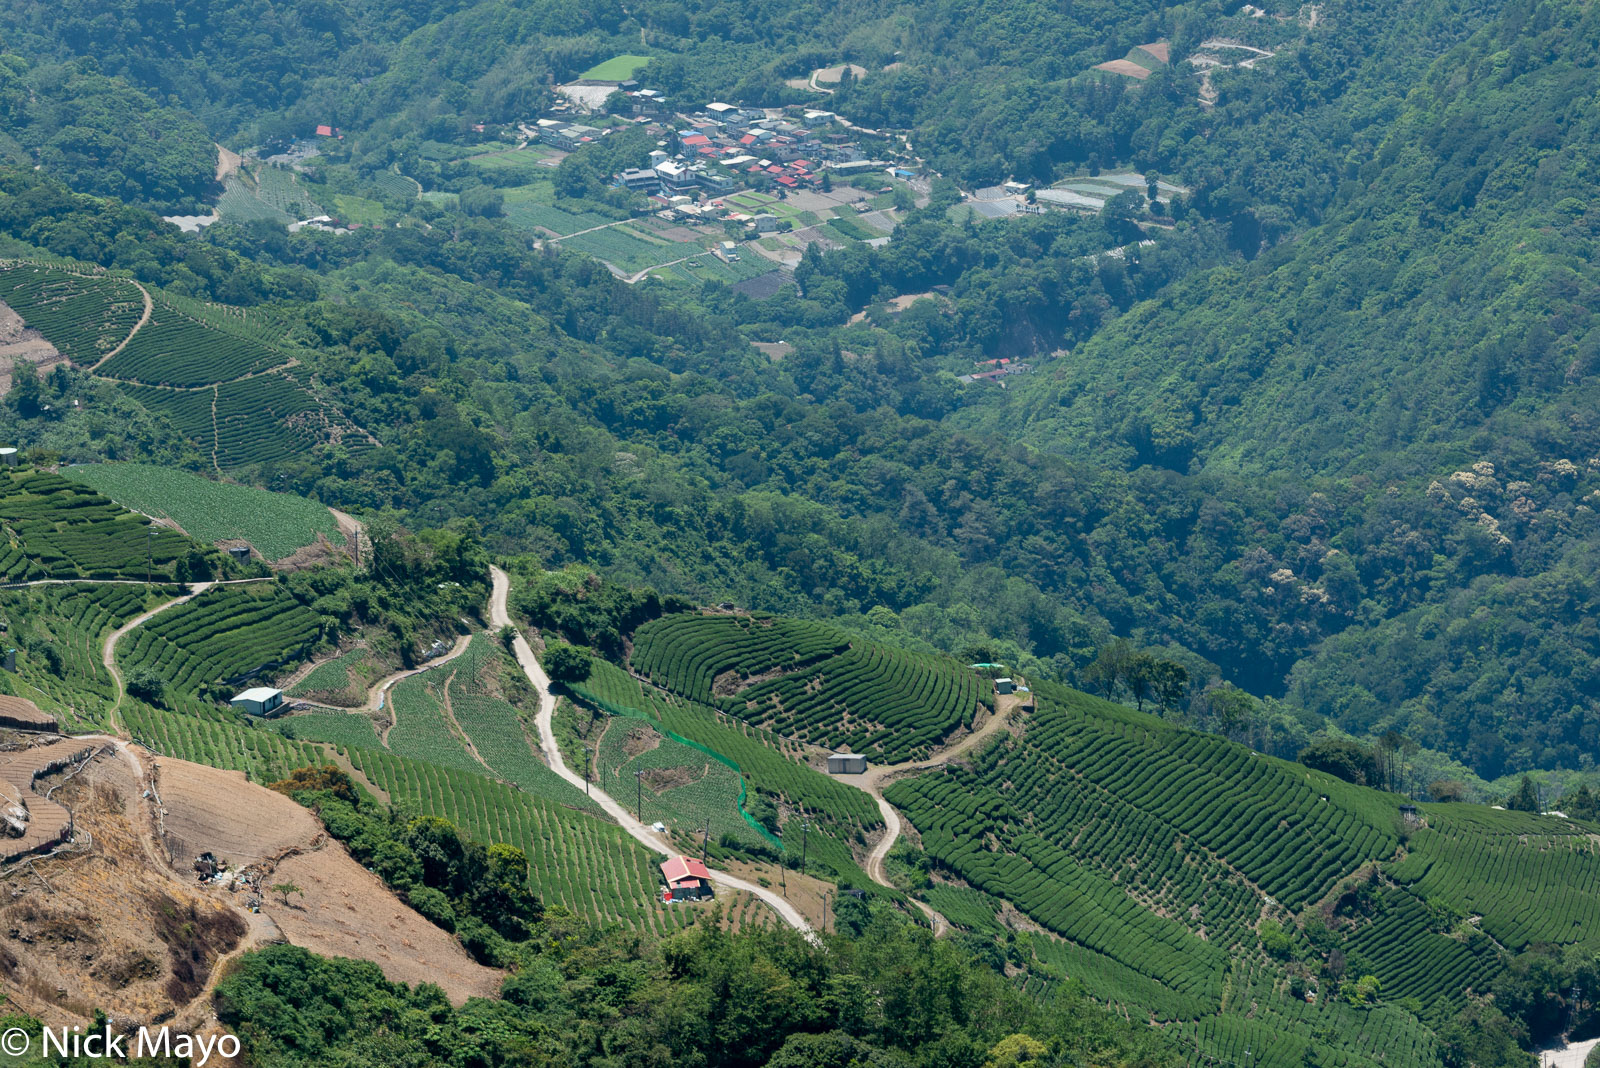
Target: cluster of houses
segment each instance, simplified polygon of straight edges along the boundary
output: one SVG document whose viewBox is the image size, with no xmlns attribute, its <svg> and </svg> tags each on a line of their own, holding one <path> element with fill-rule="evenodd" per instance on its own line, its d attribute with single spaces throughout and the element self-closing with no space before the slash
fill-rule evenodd
<svg viewBox="0 0 1600 1068">
<path fill-rule="evenodd" d="M 971 374 L 959 376 L 958 380 L 964 383 L 996 382 L 1008 376 L 1027 373 L 1032 369 L 1029 363 L 1008 358 L 999 358 L 976 362 L 977 370 Z M 1010 689 L 999 691 L 1009 693 Z M 1011 680 L 1003 680 L 1009 684 Z"/>
<path fill-rule="evenodd" d="M 635 82 L 623 82 L 617 91 L 628 97 L 634 121 L 663 136 L 647 166 L 619 172 L 612 177 L 617 186 L 667 198 L 723 195 L 746 187 L 797 190 L 824 186 L 824 170 L 840 175 L 882 169 L 886 164 L 868 158 L 858 139 L 831 111 L 753 108 L 716 101 L 694 112 L 677 114 L 677 130 L 664 125 L 671 116 L 667 99 L 660 91 L 638 88 Z M 611 131 L 553 116 L 537 120 L 538 139 L 562 151 L 572 151 L 601 140 Z"/>
</svg>

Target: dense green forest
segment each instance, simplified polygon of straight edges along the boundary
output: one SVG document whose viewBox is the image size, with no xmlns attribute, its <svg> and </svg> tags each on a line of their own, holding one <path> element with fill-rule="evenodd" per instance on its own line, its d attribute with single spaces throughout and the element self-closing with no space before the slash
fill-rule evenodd
<svg viewBox="0 0 1600 1068">
<path fill-rule="evenodd" d="M 395 18 L 361 4 L 148 9 L 109 4 L 9 5 L 14 156 L 45 167 L 5 173 L 0 220 L 16 254 L 41 251 L 115 269 L 171 293 L 267 310 L 329 411 L 373 433 L 372 449 L 329 443 L 234 469 L 259 482 L 427 526 L 470 514 L 495 551 L 579 564 L 664 592 L 838 619 L 864 632 L 1004 659 L 1069 682 L 1127 692 L 1092 666 L 1115 636 L 1184 666 L 1192 687 L 1173 712 L 1206 723 L 1223 683 L 1263 696 L 1250 737 L 1291 757 L 1331 724 L 1360 736 L 1394 731 L 1489 778 L 1531 767 L 1587 770 L 1599 722 L 1590 570 L 1592 300 L 1593 11 L 1554 1 L 1506 7 L 1325 3 L 1314 19 L 1284 8 L 1258 16 L 1217 6 L 956 9 L 800 8 L 788 19 L 708 4 L 570 11 L 551 5 L 434 5 Z M 785 79 L 835 57 L 868 67 L 831 102 L 860 122 L 904 130 L 944 178 L 883 247 L 806 253 L 789 296 L 758 302 L 723 286 L 625 285 L 585 256 L 544 246 L 503 220 L 418 204 L 399 224 L 335 236 L 231 222 L 182 238 L 138 210 L 82 193 L 166 206 L 204 194 L 212 163 L 197 131 L 231 144 L 274 143 L 323 120 L 348 130 L 335 156 L 360 176 L 478 121 L 523 116 L 543 104 L 547 88 L 644 34 L 655 82 L 676 94 L 787 102 Z M 26 387 L 39 400 L 7 410 L 18 440 L 70 460 L 140 456 L 203 467 L 209 451 L 138 392 L 71 371 Z M 1042 179 L 1120 163 L 1186 186 L 1159 227 L 1122 210 L 978 222 L 956 210 L 959 186 L 1013 174 Z M 57 128 L 113 124 L 147 92 L 175 141 L 156 156 L 89 152 Z M 1213 107 L 1178 60 L 1208 39 L 1239 40 L 1275 54 L 1257 69 L 1216 71 Z M 1082 73 L 1137 43 L 1166 38 L 1175 60 L 1137 85 Z M 957 384 L 975 358 L 1059 354 L 1002 392 Z M 95 399 L 84 418 L 50 420 L 43 406 L 79 395 Z M 881 301 L 938 287 L 947 294 L 896 312 Z M 749 346 L 782 338 L 794 351 L 776 363 Z"/>
</svg>

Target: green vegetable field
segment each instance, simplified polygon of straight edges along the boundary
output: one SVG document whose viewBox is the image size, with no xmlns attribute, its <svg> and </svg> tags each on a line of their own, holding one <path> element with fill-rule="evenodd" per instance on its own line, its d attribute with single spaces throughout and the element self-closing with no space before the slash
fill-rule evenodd
<svg viewBox="0 0 1600 1068">
<path fill-rule="evenodd" d="M 364 647 L 359 647 L 338 657 L 319 664 L 285 692 L 290 696 L 305 698 L 342 707 L 355 707 L 365 700 L 367 693 L 366 674 L 363 669 L 370 669 L 370 652 Z"/>
<path fill-rule="evenodd" d="M 452 730 L 445 717 L 443 690 L 449 668 L 439 668 L 403 680 L 390 688 L 384 708 L 395 718 L 387 738 L 388 749 L 397 754 L 470 774 L 485 774 L 485 768 L 475 760 Z"/>
<path fill-rule="evenodd" d="M 337 524 L 327 507 L 301 496 L 268 492 L 252 487 L 215 481 L 173 468 L 133 463 L 104 463 L 71 468 L 67 476 L 100 492 L 128 508 L 150 515 L 170 517 L 195 539 L 204 542 L 241 538 L 247 541 L 268 561 L 281 559 L 313 541 L 318 533 L 336 544 L 343 542 Z"/>
<path fill-rule="evenodd" d="M 595 757 L 603 790 L 632 811 L 642 797 L 644 812 L 638 817 L 647 822 L 663 821 L 673 833 L 692 837 L 708 826 L 713 843 L 726 833 L 749 844 L 761 845 L 763 838 L 747 824 L 737 809 L 741 790 L 739 773 L 691 747 L 660 734 L 641 719 L 615 717 L 607 723 Z M 643 773 L 636 783 L 636 773 Z"/>
</svg>

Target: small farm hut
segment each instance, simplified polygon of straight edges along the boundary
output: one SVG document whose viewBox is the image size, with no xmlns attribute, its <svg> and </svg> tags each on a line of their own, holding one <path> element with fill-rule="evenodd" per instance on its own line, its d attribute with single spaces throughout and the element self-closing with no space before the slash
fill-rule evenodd
<svg viewBox="0 0 1600 1068">
<path fill-rule="evenodd" d="M 669 859 L 660 865 L 665 881 L 663 889 L 663 901 L 699 900 L 713 897 L 709 871 L 703 863 L 695 858 L 680 855 Z"/>
<path fill-rule="evenodd" d="M 282 691 L 266 687 L 255 687 L 242 692 L 231 699 L 230 705 L 239 708 L 247 714 L 258 716 L 268 716 L 281 709 L 284 703 Z"/>
<path fill-rule="evenodd" d="M 827 768 L 829 774 L 863 774 L 867 769 L 867 758 L 862 755 L 847 752 L 829 754 Z"/>
</svg>

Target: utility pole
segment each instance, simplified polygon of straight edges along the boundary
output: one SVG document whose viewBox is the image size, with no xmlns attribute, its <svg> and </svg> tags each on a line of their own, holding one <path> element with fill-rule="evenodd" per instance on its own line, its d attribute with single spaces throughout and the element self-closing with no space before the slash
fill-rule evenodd
<svg viewBox="0 0 1600 1068">
<path fill-rule="evenodd" d="M 147 593 L 148 588 L 151 584 L 151 574 L 153 562 L 153 526 L 147 526 Z"/>
<path fill-rule="evenodd" d="M 803 835 L 802 844 L 802 855 L 801 872 L 806 871 L 806 854 L 808 837 L 809 821 L 803 819 L 802 824 Z"/>
<path fill-rule="evenodd" d="M 636 808 L 636 818 L 642 822 L 642 775 L 643 769 L 636 769 L 636 785 L 637 789 Z"/>
<path fill-rule="evenodd" d="M 583 769 L 586 796 L 591 796 L 589 775 L 591 747 L 586 744 L 583 747 L 585 759 Z"/>
<path fill-rule="evenodd" d="M 705 827 L 702 849 L 702 863 L 708 863 L 708 849 L 710 821 L 708 816 Z"/>
<path fill-rule="evenodd" d="M 830 894 L 828 891 L 824 891 L 822 898 L 822 932 L 827 933 L 827 920 L 828 902 Z"/>
</svg>

